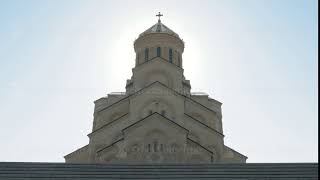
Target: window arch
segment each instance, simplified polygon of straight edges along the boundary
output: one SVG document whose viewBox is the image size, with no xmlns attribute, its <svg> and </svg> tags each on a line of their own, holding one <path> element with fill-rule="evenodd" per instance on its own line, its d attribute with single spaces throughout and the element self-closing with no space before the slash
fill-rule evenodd
<svg viewBox="0 0 320 180">
<path fill-rule="evenodd" d="M 157 55 L 157 57 L 160 57 L 161 55 L 161 47 L 157 47 L 156 51 Z"/>
<path fill-rule="evenodd" d="M 148 152 L 151 152 L 151 144 L 148 144 Z"/>
<path fill-rule="evenodd" d="M 154 152 L 158 152 L 158 141 L 154 141 L 153 146 L 154 146 L 153 150 Z"/>
<path fill-rule="evenodd" d="M 149 57 L 149 48 L 146 48 L 144 53 L 145 55 L 145 61 L 148 61 Z"/>
<path fill-rule="evenodd" d="M 169 52 L 169 62 L 172 63 L 173 61 L 173 51 L 170 47 Z"/>
<path fill-rule="evenodd" d="M 164 152 L 164 145 L 162 144 L 160 144 L 160 152 Z"/>
<path fill-rule="evenodd" d="M 163 143 L 159 143 L 159 141 L 157 140 L 155 140 L 151 143 L 147 144 L 147 152 L 157 153 L 158 152 L 164 152 L 165 150 L 165 145 Z"/>
</svg>

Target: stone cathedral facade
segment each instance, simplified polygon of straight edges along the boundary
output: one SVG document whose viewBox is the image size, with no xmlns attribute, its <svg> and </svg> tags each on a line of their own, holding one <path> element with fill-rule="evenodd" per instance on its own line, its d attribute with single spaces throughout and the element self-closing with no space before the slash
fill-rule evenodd
<svg viewBox="0 0 320 180">
<path fill-rule="evenodd" d="M 192 93 L 190 81 L 184 78 L 182 56 L 184 49 L 184 42 L 177 34 L 162 23 L 159 18 L 157 23 L 139 35 L 134 44 L 134 49 L 136 53 L 135 65 L 132 77 L 126 83 L 126 92 L 120 93 L 112 93 L 95 101 L 94 116 L 92 132 L 88 134 L 89 144 L 65 156 L 66 163 L 213 163 L 217 162 L 240 163 L 245 163 L 247 157 L 224 145 L 224 137 L 222 123 L 221 102 L 211 98 L 207 94 Z"/>
</svg>

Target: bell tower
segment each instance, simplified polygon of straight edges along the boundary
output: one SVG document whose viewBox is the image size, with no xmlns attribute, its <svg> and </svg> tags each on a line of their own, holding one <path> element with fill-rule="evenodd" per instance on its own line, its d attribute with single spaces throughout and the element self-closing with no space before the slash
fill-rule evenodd
<svg viewBox="0 0 320 180">
<path fill-rule="evenodd" d="M 184 49 L 184 44 L 183 40 L 179 36 L 179 35 L 163 24 L 159 18 L 164 15 L 160 14 L 155 15 L 159 17 L 158 22 L 139 35 L 138 39 L 135 40 L 134 45 L 134 49 L 136 54 L 135 65 L 133 69 L 133 75 L 132 79 L 128 80 L 126 85 L 127 93 L 129 94 L 142 88 L 153 82 L 158 81 L 171 88 L 186 95 L 190 95 L 190 88 L 191 90 L 190 82 L 184 78 L 183 73 L 183 63 L 182 56 Z"/>
</svg>

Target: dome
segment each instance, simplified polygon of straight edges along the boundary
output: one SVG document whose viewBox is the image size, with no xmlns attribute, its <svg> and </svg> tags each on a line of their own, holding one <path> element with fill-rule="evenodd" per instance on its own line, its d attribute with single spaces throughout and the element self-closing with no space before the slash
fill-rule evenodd
<svg viewBox="0 0 320 180">
<path fill-rule="evenodd" d="M 179 38 L 179 35 L 173 31 L 163 24 L 162 24 L 160 20 L 159 19 L 158 23 L 155 24 L 151 27 L 139 35 L 139 37 L 149 34 L 156 33 L 165 33 L 173 36 Z"/>
</svg>

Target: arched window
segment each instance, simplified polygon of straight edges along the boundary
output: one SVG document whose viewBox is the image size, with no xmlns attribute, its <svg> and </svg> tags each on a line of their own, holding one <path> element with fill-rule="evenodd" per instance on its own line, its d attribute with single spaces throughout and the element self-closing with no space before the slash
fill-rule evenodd
<svg viewBox="0 0 320 180">
<path fill-rule="evenodd" d="M 160 57 L 161 55 L 161 48 L 159 47 L 157 47 L 157 57 Z"/>
<path fill-rule="evenodd" d="M 149 49 L 147 47 L 145 50 L 145 61 L 148 61 L 149 57 Z"/>
<path fill-rule="evenodd" d="M 151 144 L 148 144 L 148 152 L 151 152 Z"/>
<path fill-rule="evenodd" d="M 164 145 L 162 143 L 160 146 L 160 151 L 163 152 L 164 150 Z"/>
<path fill-rule="evenodd" d="M 178 52 L 178 66 L 181 67 L 181 56 Z"/>
<path fill-rule="evenodd" d="M 173 52 L 171 48 L 169 50 L 169 62 L 172 63 L 173 61 Z"/>
<path fill-rule="evenodd" d="M 154 143 L 154 152 L 157 152 L 158 150 L 158 142 L 156 140 Z"/>
<path fill-rule="evenodd" d="M 172 152 L 174 152 L 175 154 L 176 150 L 176 146 L 172 146 L 172 150 L 171 148 Z"/>
</svg>

